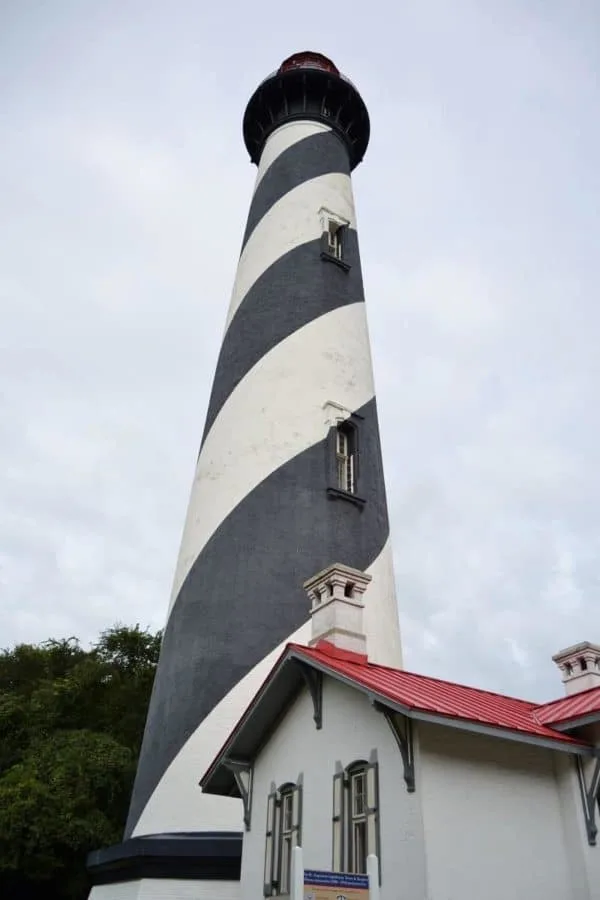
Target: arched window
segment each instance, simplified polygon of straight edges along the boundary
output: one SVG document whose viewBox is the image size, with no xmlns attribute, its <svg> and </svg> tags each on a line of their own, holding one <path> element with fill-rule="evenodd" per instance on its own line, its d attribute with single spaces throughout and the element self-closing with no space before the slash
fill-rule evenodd
<svg viewBox="0 0 600 900">
<path fill-rule="evenodd" d="M 367 768 L 362 764 L 351 768 L 348 773 L 349 829 L 349 844 L 348 863 L 349 871 L 355 873 L 366 873 L 366 864 L 368 839 L 367 830 Z"/>
<path fill-rule="evenodd" d="M 333 787 L 333 870 L 354 873 L 366 873 L 367 856 L 371 854 L 379 855 L 379 810 L 378 765 L 376 761 L 368 762 L 360 760 L 335 773 Z"/>
<path fill-rule="evenodd" d="M 300 778 L 297 783 L 286 783 L 276 790 L 272 790 L 268 798 L 265 861 L 264 896 L 288 895 L 290 891 L 291 867 L 293 848 L 301 844 L 302 785 Z"/>
</svg>

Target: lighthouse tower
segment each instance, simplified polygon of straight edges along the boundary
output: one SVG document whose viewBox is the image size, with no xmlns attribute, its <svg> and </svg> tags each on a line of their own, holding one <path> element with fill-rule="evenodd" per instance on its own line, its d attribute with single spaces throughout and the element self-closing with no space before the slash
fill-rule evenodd
<svg viewBox="0 0 600 900">
<path fill-rule="evenodd" d="M 115 881 L 129 882 L 131 894 L 120 884 L 118 898 L 144 898 L 145 878 L 182 878 L 205 884 L 194 896 L 234 897 L 243 826 L 240 800 L 203 795 L 197 783 L 287 641 L 309 642 L 309 614 L 303 582 L 337 561 L 373 576 L 364 618 L 372 661 L 399 667 L 401 654 L 385 488 L 351 177 L 363 157 L 369 140 L 369 114 L 355 86 L 322 54 L 305 52 L 290 57 L 258 87 L 247 105 L 243 126 L 244 143 L 258 171 L 229 308 L 176 567 L 171 599 L 123 844 L 91 855 L 94 897 L 114 897 Z"/>
</svg>

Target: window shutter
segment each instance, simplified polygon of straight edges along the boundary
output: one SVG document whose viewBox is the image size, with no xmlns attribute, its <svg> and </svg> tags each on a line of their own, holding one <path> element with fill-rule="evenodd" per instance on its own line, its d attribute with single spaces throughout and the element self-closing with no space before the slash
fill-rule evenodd
<svg viewBox="0 0 600 900">
<path fill-rule="evenodd" d="M 335 872 L 343 871 L 344 841 L 344 772 L 340 771 L 335 774 L 333 780 L 333 806 L 332 829 L 332 870 Z"/>
<path fill-rule="evenodd" d="M 264 897 L 273 895 L 273 884 L 275 868 L 275 840 L 277 792 L 275 791 L 268 795 L 265 849 L 264 884 Z"/>
<path fill-rule="evenodd" d="M 293 845 L 298 846 L 302 846 L 302 784 L 299 783 L 294 786 L 292 800 L 292 819 Z"/>
<path fill-rule="evenodd" d="M 353 465 L 354 472 L 353 473 L 355 488 L 358 483 L 360 476 L 359 432 L 359 426 L 353 423 L 352 447 Z"/>
<path fill-rule="evenodd" d="M 348 457 L 348 478 L 347 491 L 354 494 L 355 488 L 355 459 L 353 454 Z"/>
<path fill-rule="evenodd" d="M 378 762 L 373 762 L 365 767 L 366 777 L 367 807 L 367 853 L 379 856 L 379 797 L 378 774 Z"/>
</svg>

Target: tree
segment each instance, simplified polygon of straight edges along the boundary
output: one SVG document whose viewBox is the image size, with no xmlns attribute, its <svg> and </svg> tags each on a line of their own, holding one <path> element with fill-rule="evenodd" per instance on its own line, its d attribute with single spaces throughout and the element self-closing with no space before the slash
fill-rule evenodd
<svg viewBox="0 0 600 900">
<path fill-rule="evenodd" d="M 0 896 L 30 900 L 83 900 L 89 890 L 84 861 L 88 851 L 121 840 L 162 635 L 118 625 L 104 632 L 89 651 L 83 650 L 77 640 L 49 641 L 38 646 L 24 645 L 0 652 Z"/>
</svg>

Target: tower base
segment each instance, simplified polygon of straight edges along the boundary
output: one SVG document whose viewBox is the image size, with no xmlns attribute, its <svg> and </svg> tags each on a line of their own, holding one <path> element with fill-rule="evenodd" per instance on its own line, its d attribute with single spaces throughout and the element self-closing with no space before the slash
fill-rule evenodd
<svg viewBox="0 0 600 900">
<path fill-rule="evenodd" d="M 242 832 L 208 832 L 204 833 L 179 833 L 152 835 L 133 838 L 120 844 L 92 852 L 87 858 L 87 866 L 93 885 L 89 900 L 239 900 L 242 839 Z"/>
</svg>

